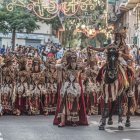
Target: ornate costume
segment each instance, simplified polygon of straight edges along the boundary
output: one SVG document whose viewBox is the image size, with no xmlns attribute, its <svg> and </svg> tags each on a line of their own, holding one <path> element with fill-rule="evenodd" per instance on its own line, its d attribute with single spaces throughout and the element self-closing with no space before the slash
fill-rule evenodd
<svg viewBox="0 0 140 140">
<path fill-rule="evenodd" d="M 31 72 L 32 70 L 33 63 L 33 59 L 31 54 L 29 54 L 27 59 L 26 60 L 26 71 L 27 71 Z"/>
<path fill-rule="evenodd" d="M 88 63 L 88 65 L 86 69 L 85 68 L 85 73 L 86 77 L 84 81 L 84 83 L 85 91 L 84 89 L 85 95 L 85 99 L 87 112 L 89 115 L 94 114 L 98 114 L 98 106 L 97 99 L 100 91 L 100 87 L 99 86 L 97 82 L 96 84 L 96 78 L 98 70 L 97 63 L 97 59 L 96 61 L 95 54 L 92 52 L 91 54 L 91 50 L 88 55 L 90 57 L 87 63 Z"/>
<path fill-rule="evenodd" d="M 136 73 L 135 78 L 136 82 L 135 87 L 136 92 L 135 90 L 136 102 L 136 106 L 137 104 L 136 109 L 136 114 L 139 115 L 140 115 L 140 68 L 138 65 L 136 68 Z"/>
<path fill-rule="evenodd" d="M 28 109 L 28 105 L 27 100 L 29 99 L 27 99 L 29 95 L 28 96 L 29 92 L 29 83 L 28 83 L 30 79 L 29 74 L 27 71 L 23 70 L 21 71 L 19 71 L 18 74 L 18 78 L 16 88 L 16 98 L 15 105 L 14 114 L 19 115 L 25 113 L 27 113 Z"/>
<path fill-rule="evenodd" d="M 12 66 L 12 62 L 11 58 L 7 57 L 4 59 L 4 63 L 5 63 L 2 68 L 2 82 L 0 92 L 1 97 L 2 113 L 7 114 L 12 114 L 14 101 L 15 101 L 15 75 L 14 70 Z"/>
<path fill-rule="evenodd" d="M 29 88 L 29 90 L 30 94 L 28 98 L 29 108 L 29 112 L 27 113 L 31 114 L 36 115 L 40 114 L 42 103 L 41 98 L 42 100 L 41 96 L 42 98 L 42 92 L 44 92 L 45 80 L 45 76 L 43 72 L 42 70 L 41 72 L 41 66 L 40 68 L 41 62 L 40 58 L 36 57 L 38 58 L 34 58 L 33 63 L 31 78 L 31 82 Z"/>
<path fill-rule="evenodd" d="M 46 89 L 44 93 L 43 112 L 44 110 L 45 115 L 50 114 L 55 114 L 57 102 L 57 96 L 58 98 L 57 93 L 57 72 L 55 64 L 56 65 L 55 59 L 51 58 L 48 58 L 46 65 L 47 70 L 46 73 Z"/>
<path fill-rule="evenodd" d="M 78 125 L 76 124 L 82 125 L 86 125 L 88 124 L 86 114 L 86 112 L 84 98 L 82 83 L 81 75 L 82 71 L 78 65 L 76 61 L 77 61 L 77 58 L 75 53 L 70 51 L 66 55 L 66 61 L 67 65 L 64 65 L 62 64 L 58 66 L 58 94 L 59 94 L 57 106 L 57 111 L 55 116 L 54 123 L 55 124 L 61 127 L 65 125 Z"/>
</svg>

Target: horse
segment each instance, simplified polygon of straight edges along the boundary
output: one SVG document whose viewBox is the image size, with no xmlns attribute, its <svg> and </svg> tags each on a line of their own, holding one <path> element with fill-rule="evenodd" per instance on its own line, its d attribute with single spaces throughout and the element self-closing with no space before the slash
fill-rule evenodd
<svg viewBox="0 0 140 140">
<path fill-rule="evenodd" d="M 113 123 L 112 119 L 113 111 L 116 102 L 117 100 L 118 110 L 118 128 L 119 130 L 123 130 L 122 117 L 123 110 L 122 109 L 122 104 L 123 98 L 131 88 L 129 86 L 128 79 L 126 83 L 126 73 L 123 68 L 124 67 L 120 65 L 119 58 L 119 50 L 118 50 L 115 48 L 109 48 L 107 51 L 107 61 L 104 67 L 102 68 L 101 68 L 102 78 L 101 86 L 104 99 L 104 107 L 102 113 L 102 117 L 100 121 L 99 130 L 105 130 L 106 121 L 106 117 L 107 119 L 109 116 L 108 123 L 110 125 L 114 124 Z M 126 127 L 129 127 L 130 125 L 130 113 L 131 97 L 128 97 L 128 107 L 127 114 Z M 111 102 L 112 107 L 110 110 L 110 112 L 109 113 L 108 104 L 110 100 Z"/>
</svg>

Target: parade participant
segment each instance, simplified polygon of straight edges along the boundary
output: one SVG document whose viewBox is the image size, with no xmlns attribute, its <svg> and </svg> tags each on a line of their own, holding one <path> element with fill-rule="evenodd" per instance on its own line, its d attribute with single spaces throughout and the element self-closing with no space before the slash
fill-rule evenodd
<svg viewBox="0 0 140 140">
<path fill-rule="evenodd" d="M 45 82 L 45 77 L 44 73 L 41 70 L 41 63 L 42 63 L 40 58 L 38 57 L 37 57 L 33 59 L 32 72 L 31 76 L 30 89 L 30 93 L 31 93 L 29 97 L 29 114 L 32 115 L 38 115 L 40 114 L 41 104 L 41 95 L 43 91 Z"/>
<path fill-rule="evenodd" d="M 51 114 L 55 114 L 57 102 L 57 71 L 55 66 L 56 64 L 56 60 L 53 58 L 48 58 L 47 62 L 46 63 L 46 69 L 47 67 L 46 76 L 46 92 L 44 92 L 44 108 L 43 106 L 44 114 L 46 115 Z"/>
<path fill-rule="evenodd" d="M 0 54 L 0 85 L 2 85 L 2 67 L 4 64 L 4 59 Z"/>
<path fill-rule="evenodd" d="M 134 99 L 134 93 L 133 89 L 134 83 L 134 72 L 128 67 L 127 62 L 128 60 L 132 60 L 132 58 L 129 54 L 129 51 L 127 45 L 125 44 L 126 32 L 126 28 L 122 28 L 124 29 L 121 29 L 115 33 L 115 39 L 114 43 L 106 47 L 98 48 L 89 47 L 89 49 L 92 49 L 101 52 L 106 51 L 107 57 L 106 64 L 101 68 L 97 77 L 97 80 L 101 85 L 103 89 L 104 98 L 104 110 L 102 116 L 101 123 L 99 127 L 99 130 L 103 130 L 105 129 L 106 119 L 108 115 L 108 111 L 109 109 L 108 104 L 110 100 L 112 104 L 112 107 L 110 111 L 109 116 L 108 124 L 112 124 L 113 123 L 112 118 L 114 105 L 116 98 L 118 102 L 118 108 L 119 112 L 118 113 L 119 117 L 118 122 L 118 129 L 122 130 L 123 129 L 122 122 L 122 98 L 124 95 L 123 93 L 127 92 L 128 102 L 128 107 L 126 125 L 127 127 L 130 126 L 130 107 L 131 99 L 135 100 Z"/>
<path fill-rule="evenodd" d="M 13 56 L 13 60 L 12 67 L 16 70 L 18 70 L 18 66 L 19 66 L 17 57 L 14 55 Z"/>
<path fill-rule="evenodd" d="M 85 70 L 86 77 L 84 81 L 84 82 L 85 91 L 84 89 L 85 94 L 85 99 L 86 107 L 88 115 L 93 115 L 98 114 L 98 107 L 97 100 L 99 93 L 98 93 L 100 89 L 100 87 L 99 87 L 97 82 L 96 84 L 96 79 L 98 72 L 97 61 L 95 57 L 95 53 L 94 52 L 90 50 L 89 52 L 88 50 L 88 54 L 87 67 Z"/>
<path fill-rule="evenodd" d="M 82 71 L 82 68 L 77 63 L 77 57 L 76 53 L 72 51 L 68 51 L 63 59 L 63 62 L 65 57 L 66 61 L 65 60 L 64 64 L 60 64 L 57 66 L 58 74 L 58 96 L 59 94 L 57 105 L 57 110 L 55 115 L 54 124 L 60 126 L 58 127 L 62 127 L 66 125 L 75 125 L 73 126 L 80 125 L 88 125 L 86 114 L 85 104 L 83 91 L 81 75 Z"/>
<path fill-rule="evenodd" d="M 26 62 L 25 58 L 20 58 L 18 61 L 19 65 L 17 77 L 16 88 L 16 97 L 14 109 L 14 114 L 18 116 L 22 114 L 27 113 L 28 109 L 27 99 L 28 97 L 28 93 L 27 93 L 29 89 L 30 73 L 26 71 Z"/>
<path fill-rule="evenodd" d="M 2 67 L 2 78 L 1 93 L 1 101 L 3 114 L 12 114 L 14 101 L 15 101 L 15 83 L 14 85 L 15 81 L 15 77 L 14 72 L 12 66 L 12 62 L 11 58 L 7 57 L 4 58 L 4 63 L 5 63 Z"/>
<path fill-rule="evenodd" d="M 28 57 L 26 60 L 26 71 L 31 72 L 32 70 L 33 60 L 33 56 L 31 52 L 30 54 L 29 52 Z"/>
<path fill-rule="evenodd" d="M 1 100 L 2 92 L 2 88 L 3 82 L 2 84 L 3 79 L 2 75 L 3 77 L 2 72 L 2 67 L 4 64 L 3 60 L 4 62 L 4 60 L 2 56 L 0 54 L 0 117 L 3 113 L 2 112 L 2 105 Z"/>
<path fill-rule="evenodd" d="M 129 50 L 127 45 L 125 44 L 126 32 L 126 28 L 120 28 L 122 29 L 118 29 L 115 33 L 115 40 L 113 44 L 111 44 L 106 47 L 96 48 L 89 46 L 89 49 L 93 49 L 93 50 L 101 52 L 109 50 L 110 48 L 114 48 L 118 50 L 119 52 L 119 61 L 120 65 L 119 66 L 121 71 L 123 75 L 125 86 L 127 89 L 129 86 L 129 81 L 127 80 L 130 80 L 131 82 L 130 81 L 131 85 L 132 83 L 131 84 L 132 80 L 131 78 L 134 78 L 134 72 L 130 69 L 129 68 L 127 64 L 128 59 L 129 60 L 132 60 L 132 58 L 130 54 L 129 55 Z M 106 63 L 100 70 L 100 71 L 97 77 L 97 81 L 100 82 L 101 82 L 102 78 L 102 74 L 101 74 L 104 70 Z M 130 75 L 125 75 L 128 74 Z M 129 77 L 130 79 L 127 78 Z M 129 74 L 128 72 L 129 70 Z"/>
<path fill-rule="evenodd" d="M 136 112 L 135 110 L 136 115 L 140 115 L 140 67 L 138 64 L 135 69 L 136 69 L 136 73 L 135 78 L 136 82 L 135 89 L 136 103 L 137 107 L 136 105 Z"/>
</svg>

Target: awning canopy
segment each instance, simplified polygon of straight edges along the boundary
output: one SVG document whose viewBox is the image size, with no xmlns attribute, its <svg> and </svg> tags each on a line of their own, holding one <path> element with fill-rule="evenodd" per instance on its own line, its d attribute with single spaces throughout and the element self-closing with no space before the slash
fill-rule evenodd
<svg viewBox="0 0 140 140">
<path fill-rule="evenodd" d="M 130 9 L 134 8 L 134 6 L 135 8 L 137 4 L 140 3 L 140 0 L 128 0 L 126 4 L 126 7 Z"/>
<path fill-rule="evenodd" d="M 120 6 L 120 10 L 125 11 L 127 11 L 134 8 L 139 4 L 140 4 L 140 0 L 125 0 L 127 1 L 123 1 L 122 4 L 121 2 L 119 8 Z"/>
</svg>

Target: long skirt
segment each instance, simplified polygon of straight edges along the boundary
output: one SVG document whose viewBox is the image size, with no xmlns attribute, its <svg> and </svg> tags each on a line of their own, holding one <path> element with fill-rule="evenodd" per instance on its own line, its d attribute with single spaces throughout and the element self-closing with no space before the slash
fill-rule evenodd
<svg viewBox="0 0 140 140">
<path fill-rule="evenodd" d="M 81 87 L 81 94 L 78 100 L 79 100 L 77 103 L 76 98 L 74 99 L 72 104 L 71 105 L 68 103 L 69 101 L 67 97 L 69 96 L 65 95 L 63 98 L 60 94 L 61 85 L 62 84 L 58 85 L 58 97 L 57 108 L 53 124 L 56 125 L 58 125 L 61 121 L 59 115 L 62 113 L 66 114 L 65 115 L 65 125 L 73 125 L 73 123 L 79 125 L 88 125 L 87 117 L 86 112 L 84 97 L 83 91 Z M 72 113 L 76 112 L 75 113 L 75 114 Z M 73 118 L 72 116 L 73 114 Z"/>
</svg>

